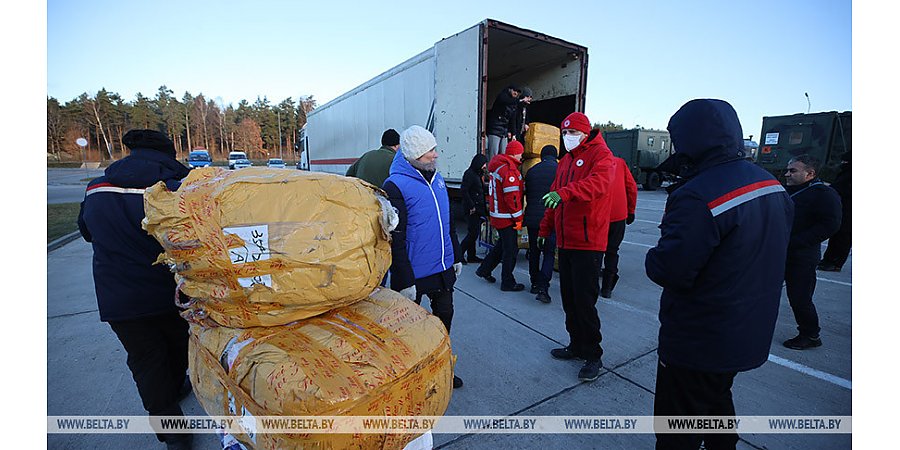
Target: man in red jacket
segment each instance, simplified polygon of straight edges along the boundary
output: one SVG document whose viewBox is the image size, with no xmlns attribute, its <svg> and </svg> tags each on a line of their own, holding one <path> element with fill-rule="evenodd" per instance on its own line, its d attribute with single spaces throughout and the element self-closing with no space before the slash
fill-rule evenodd
<svg viewBox="0 0 900 450">
<path fill-rule="evenodd" d="M 613 178 L 610 191 L 612 197 L 612 201 L 609 230 L 607 247 L 603 257 L 602 279 L 600 297 L 609 298 L 619 278 L 618 274 L 619 246 L 624 238 L 626 225 L 630 225 L 635 219 L 635 213 L 637 194 L 637 185 L 624 159 L 617 157 L 613 157 Z"/>
<path fill-rule="evenodd" d="M 598 378 L 602 363 L 600 320 L 595 306 L 598 298 L 601 258 L 607 247 L 611 206 L 610 186 L 613 175 L 613 156 L 598 130 L 592 130 L 590 120 L 583 113 L 573 112 L 563 121 L 561 127 L 564 143 L 568 152 L 560 161 L 551 190 L 543 199 L 547 208 L 541 222 L 538 245 L 543 245 L 545 238 L 555 231 L 557 240 L 561 298 L 566 318 L 566 328 L 570 337 L 570 345 L 552 350 L 551 355 L 559 360 L 584 359 L 585 363 L 577 376 L 583 381 L 592 381 Z"/>
<path fill-rule="evenodd" d="M 513 274 L 518 250 L 516 239 L 516 231 L 521 228 L 523 217 L 523 186 L 522 177 L 518 169 L 524 152 L 524 146 L 519 141 L 510 141 L 507 146 L 505 153 L 494 156 L 488 164 L 489 178 L 488 207 L 490 224 L 499 232 L 499 240 L 486 256 L 476 271 L 476 275 L 492 283 L 497 280 L 490 274 L 502 260 L 501 291 L 524 291 L 524 285 L 516 282 Z"/>
</svg>

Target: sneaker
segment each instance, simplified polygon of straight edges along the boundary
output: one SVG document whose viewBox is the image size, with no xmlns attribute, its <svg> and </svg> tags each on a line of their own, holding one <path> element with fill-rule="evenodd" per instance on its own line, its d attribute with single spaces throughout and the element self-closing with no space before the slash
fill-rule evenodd
<svg viewBox="0 0 900 450">
<path fill-rule="evenodd" d="M 453 378 L 453 389 L 455 389 L 459 388 L 463 386 L 463 382 L 459 377 L 454 375 Z"/>
<path fill-rule="evenodd" d="M 532 294 L 536 294 L 540 293 L 542 289 L 534 285 L 532 285 L 530 289 L 530 293 Z"/>
<path fill-rule="evenodd" d="M 835 265 L 826 263 L 822 263 L 817 266 L 817 270 L 821 271 L 832 272 L 840 272 L 842 268 Z"/>
<path fill-rule="evenodd" d="M 547 292 L 545 291 L 539 291 L 536 296 L 536 300 L 546 304 L 551 302 L 551 298 Z"/>
<path fill-rule="evenodd" d="M 563 360 L 584 359 L 579 356 L 569 347 L 560 348 L 552 349 L 550 353 L 553 358 Z"/>
<path fill-rule="evenodd" d="M 479 277 L 484 279 L 488 282 L 490 283 L 494 283 L 496 282 L 496 278 L 489 274 L 482 274 L 480 271 L 476 269 L 475 274 Z"/>
<path fill-rule="evenodd" d="M 501 291 L 506 291 L 515 292 L 522 291 L 526 288 L 523 284 L 519 283 L 515 283 L 514 285 L 510 286 L 501 286 Z"/>
<path fill-rule="evenodd" d="M 788 348 L 798 350 L 803 350 L 822 346 L 822 340 L 819 337 L 813 338 L 801 335 L 795 337 L 787 340 L 783 342 L 783 345 Z"/>
<path fill-rule="evenodd" d="M 600 370 L 603 366 L 603 365 L 600 359 L 594 360 L 587 360 L 582 367 L 579 372 L 578 377 L 581 381 L 588 382 L 596 380 L 599 376 Z"/>
</svg>

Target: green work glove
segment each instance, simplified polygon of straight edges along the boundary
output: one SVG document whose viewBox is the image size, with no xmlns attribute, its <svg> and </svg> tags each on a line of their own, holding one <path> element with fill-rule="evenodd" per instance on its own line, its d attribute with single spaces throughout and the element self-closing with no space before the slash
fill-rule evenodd
<svg viewBox="0 0 900 450">
<path fill-rule="evenodd" d="M 546 238 L 542 237 L 538 237 L 536 241 L 537 245 L 539 249 L 544 249 L 546 242 Z"/>
<path fill-rule="evenodd" d="M 561 201 L 561 197 L 559 195 L 556 191 L 552 191 L 542 196 L 542 200 L 547 208 L 556 208 Z"/>
</svg>

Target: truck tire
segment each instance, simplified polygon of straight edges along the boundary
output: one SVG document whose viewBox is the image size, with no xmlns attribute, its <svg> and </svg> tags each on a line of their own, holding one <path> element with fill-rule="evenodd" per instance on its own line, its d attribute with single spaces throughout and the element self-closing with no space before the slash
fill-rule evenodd
<svg viewBox="0 0 900 450">
<path fill-rule="evenodd" d="M 655 172 L 651 172 L 647 174 L 647 180 L 642 184 L 644 191 L 654 191 L 658 189 L 661 185 L 661 181 L 659 173 Z"/>
</svg>

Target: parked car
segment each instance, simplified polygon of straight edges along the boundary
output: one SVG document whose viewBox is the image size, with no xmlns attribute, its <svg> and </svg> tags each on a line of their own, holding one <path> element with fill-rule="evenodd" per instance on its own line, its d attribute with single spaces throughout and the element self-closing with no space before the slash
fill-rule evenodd
<svg viewBox="0 0 900 450">
<path fill-rule="evenodd" d="M 253 166 L 252 165 L 251 161 L 247 159 L 238 159 L 233 162 L 233 168 L 235 169 L 239 169 L 249 167 Z"/>
<path fill-rule="evenodd" d="M 245 152 L 238 151 L 234 151 L 229 153 L 228 159 L 228 163 L 229 169 L 235 169 L 235 161 L 242 159 L 247 159 L 247 156 Z"/>
<path fill-rule="evenodd" d="M 277 168 L 284 169 L 286 166 L 283 160 L 278 158 L 270 158 L 268 161 L 267 166 L 271 168 Z"/>
</svg>

